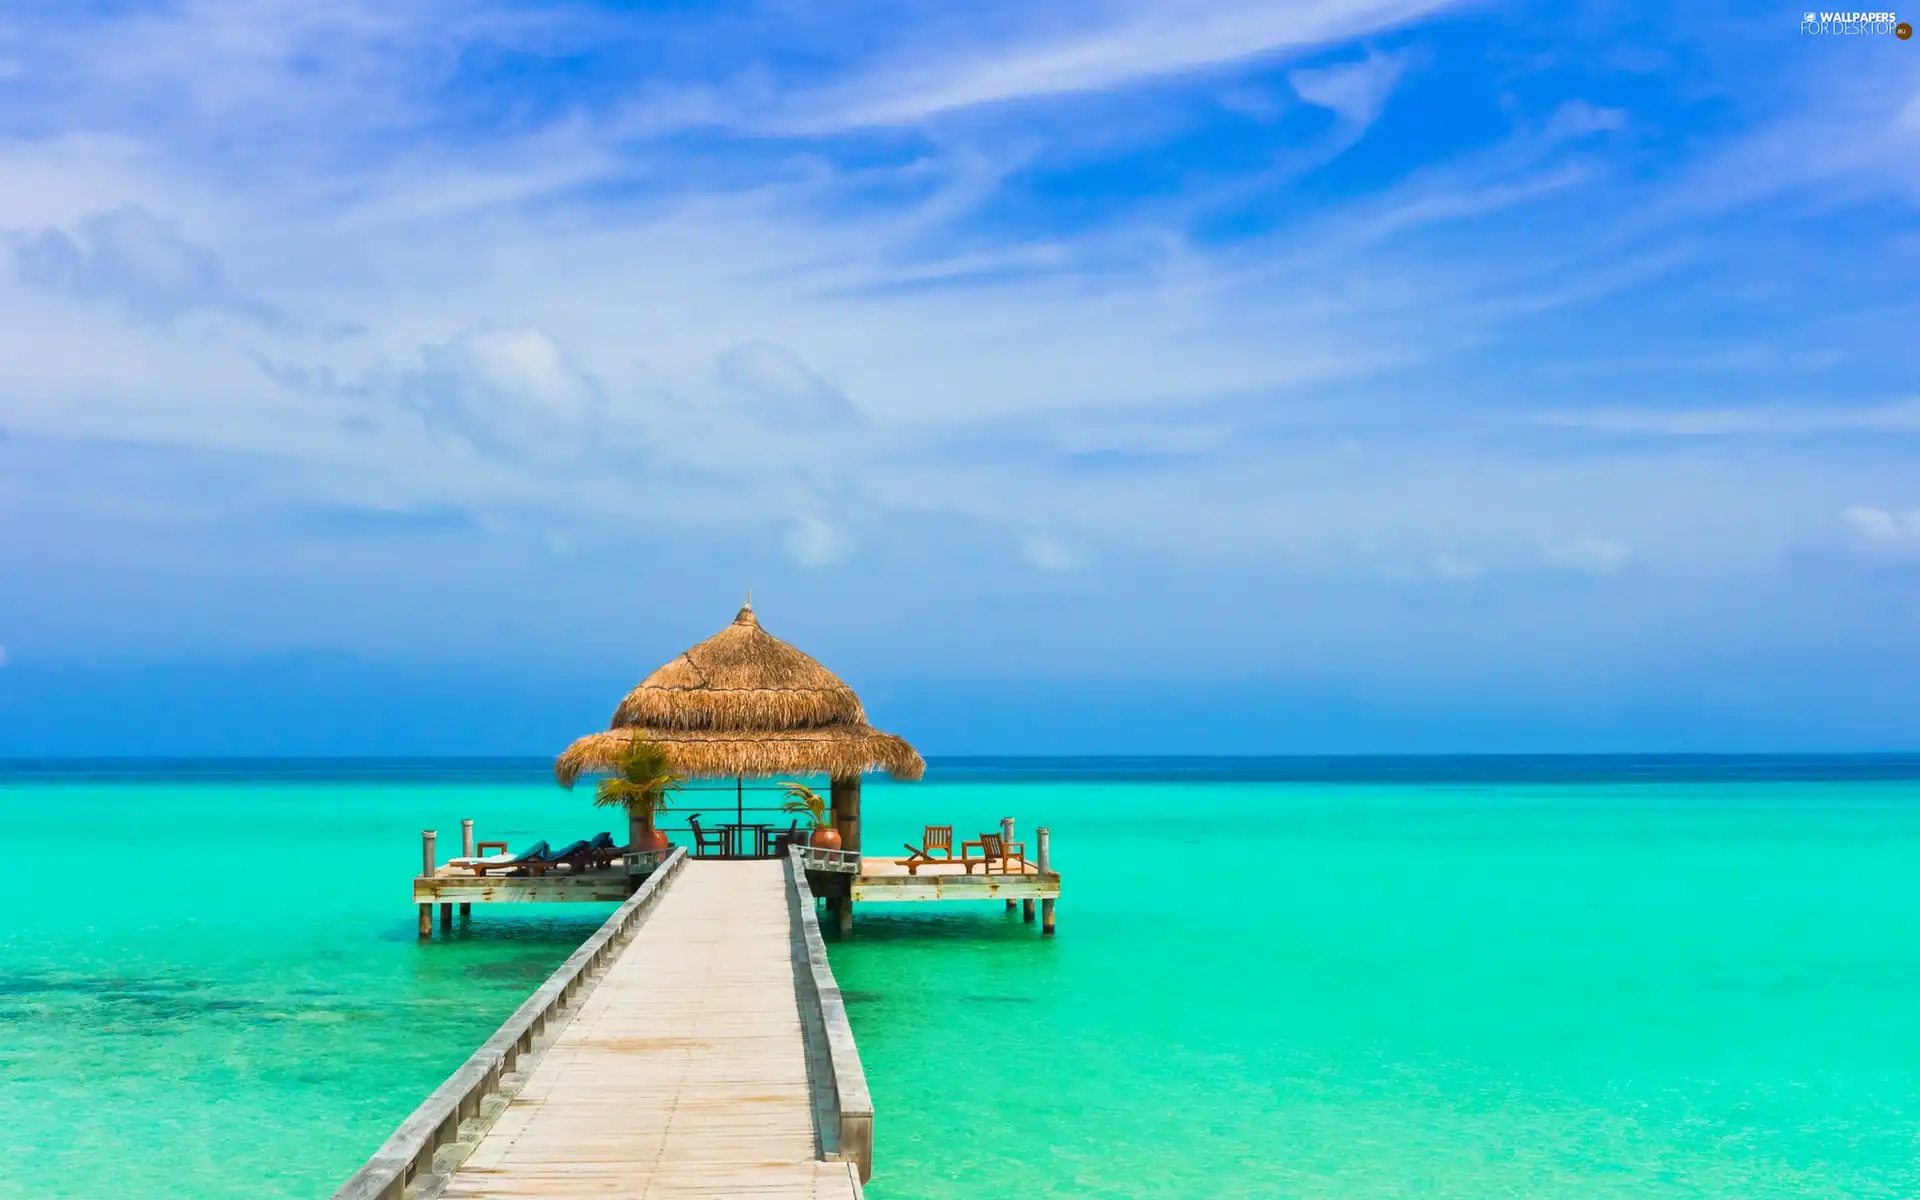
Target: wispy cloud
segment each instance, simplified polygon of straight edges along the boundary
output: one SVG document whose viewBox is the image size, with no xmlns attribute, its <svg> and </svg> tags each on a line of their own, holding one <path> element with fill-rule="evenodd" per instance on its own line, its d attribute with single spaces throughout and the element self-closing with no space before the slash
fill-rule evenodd
<svg viewBox="0 0 1920 1200">
<path fill-rule="evenodd" d="M 83 300 L 112 302 L 142 316 L 167 319 L 195 310 L 225 310 L 268 321 L 276 317 L 270 306 L 243 297 L 228 283 L 219 254 L 206 246 L 197 244 L 145 209 L 129 206 L 84 217 L 73 235 L 55 227 L 19 233 L 13 237 L 13 265 L 21 281 L 32 287 Z"/>
<path fill-rule="evenodd" d="M 853 126 L 907 123 L 979 106 L 1101 90 L 1334 43 L 1393 28 L 1446 7 L 1446 0 L 1342 0 L 1303 7 L 1229 3 L 1130 4 L 1115 6 L 1068 34 L 1043 26 L 987 42 L 963 38 L 961 47 L 799 103 L 814 124 Z"/>
<path fill-rule="evenodd" d="M 1385 54 L 1370 50 L 1362 61 L 1294 71 L 1287 77 L 1295 93 L 1306 102 L 1332 111 L 1347 128 L 1357 133 L 1371 126 L 1379 116 L 1400 78 L 1406 62 L 1405 55 Z"/>
<path fill-rule="evenodd" d="M 1709 409 L 1603 408 L 1542 414 L 1540 420 L 1545 424 L 1609 434 L 1630 434 L 1680 438 L 1791 437 L 1849 433 L 1920 434 L 1920 401 L 1902 401 L 1885 404 L 1815 408 L 1806 406 L 1778 405 Z"/>
<path fill-rule="evenodd" d="M 1920 553 L 1920 508 L 1902 513 L 1861 505 L 1853 505 L 1844 510 L 1842 517 L 1858 546 L 1871 552 L 1904 554 Z"/>
<path fill-rule="evenodd" d="M 853 551 L 853 541 L 840 529 L 820 518 L 809 514 L 803 514 L 794 518 L 784 543 L 788 555 L 801 565 L 812 568 L 822 568 L 843 562 Z"/>
</svg>

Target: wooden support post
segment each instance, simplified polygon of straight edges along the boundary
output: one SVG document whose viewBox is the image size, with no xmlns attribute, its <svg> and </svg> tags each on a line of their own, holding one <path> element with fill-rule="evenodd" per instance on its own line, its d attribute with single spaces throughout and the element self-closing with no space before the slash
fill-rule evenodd
<svg viewBox="0 0 1920 1200">
<path fill-rule="evenodd" d="M 465 921 L 471 917 L 471 902 L 461 902 L 459 905 L 459 916 Z M 1031 918 L 1031 914 L 1029 914 L 1029 921 Z"/>
<path fill-rule="evenodd" d="M 843 937 L 851 934 L 853 926 L 853 901 L 850 893 L 838 898 L 836 915 L 838 933 Z"/>
<path fill-rule="evenodd" d="M 436 869 L 436 858 L 435 845 L 437 834 L 435 830 L 422 830 L 423 875 L 430 878 Z M 430 938 L 432 934 L 432 905 L 422 903 L 419 907 L 418 934 L 420 938 Z"/>
<path fill-rule="evenodd" d="M 449 902 L 440 904 L 440 923 L 442 931 L 451 931 L 453 924 L 453 904 Z"/>
<path fill-rule="evenodd" d="M 1033 923 L 1035 919 L 1035 906 L 1033 898 L 1028 898 L 1021 901 L 1023 922 L 1029 924 Z"/>
<path fill-rule="evenodd" d="M 1003 817 L 1001 821 L 1001 834 L 1003 847 L 1012 845 L 1015 835 L 1015 820 L 1011 817 Z M 1008 899 L 1005 905 L 1005 912 L 1012 912 L 1016 906 L 1014 900 Z"/>
<path fill-rule="evenodd" d="M 849 779 L 834 778 L 830 781 L 831 819 L 841 838 L 841 849 L 857 853 L 861 848 L 861 780 L 857 775 Z"/>
<path fill-rule="evenodd" d="M 1037 851 L 1036 866 L 1043 875 L 1050 871 L 1050 829 L 1042 827 L 1036 831 Z M 1043 936 L 1052 936 L 1055 932 L 1055 898 L 1043 898 L 1040 905 Z"/>
<path fill-rule="evenodd" d="M 464 818 L 461 822 L 462 842 L 462 856 L 471 858 L 475 856 L 475 843 L 474 820 Z"/>
</svg>

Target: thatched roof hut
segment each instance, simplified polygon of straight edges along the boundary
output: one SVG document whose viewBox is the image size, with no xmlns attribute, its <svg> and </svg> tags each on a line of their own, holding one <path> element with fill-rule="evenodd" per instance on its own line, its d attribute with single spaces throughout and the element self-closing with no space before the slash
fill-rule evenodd
<svg viewBox="0 0 1920 1200">
<path fill-rule="evenodd" d="M 863 772 L 879 770 L 899 779 L 918 780 L 926 770 L 922 757 L 902 738 L 872 728 L 854 691 L 816 660 L 762 630 L 749 602 L 729 626 L 663 665 L 632 690 L 615 710 L 609 729 L 577 740 L 556 760 L 556 778 L 570 787 L 582 774 L 605 768 L 624 745 L 637 736 L 665 746 L 678 770 L 697 778 L 824 774 L 837 781 L 856 781 Z"/>
</svg>

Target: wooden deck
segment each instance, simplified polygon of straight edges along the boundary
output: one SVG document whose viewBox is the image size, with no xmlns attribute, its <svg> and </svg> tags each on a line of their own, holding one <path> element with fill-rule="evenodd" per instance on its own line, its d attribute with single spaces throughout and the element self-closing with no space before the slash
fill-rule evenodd
<svg viewBox="0 0 1920 1200">
<path fill-rule="evenodd" d="M 439 1194 L 449 1200 L 516 1200 L 535 1197 L 593 1197 L 614 1200 L 675 1200 L 682 1197 L 847 1198 L 861 1195 L 855 1166 L 823 1160 L 794 973 L 792 930 L 783 864 L 777 861 L 689 862 L 659 900 L 653 916 L 626 946 Z"/>
<path fill-rule="evenodd" d="M 958 865 L 940 863 L 920 865 L 912 875 L 895 857 L 862 857 L 859 874 L 852 881 L 851 894 L 854 901 L 890 901 L 1056 899 L 1060 894 L 1060 874 L 1029 865 L 1025 871 L 988 874 L 978 865 L 970 874 Z"/>
</svg>

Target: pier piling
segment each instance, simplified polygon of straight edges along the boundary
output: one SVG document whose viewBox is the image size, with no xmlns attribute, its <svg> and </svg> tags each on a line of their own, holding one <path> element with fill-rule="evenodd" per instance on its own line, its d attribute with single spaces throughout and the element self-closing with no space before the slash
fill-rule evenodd
<svg viewBox="0 0 1920 1200">
<path fill-rule="evenodd" d="M 423 874 L 429 877 L 433 876 L 436 866 L 436 856 L 435 845 L 437 837 L 436 831 L 430 829 L 422 831 Z M 418 934 L 421 938 L 430 938 L 432 934 L 432 905 L 422 903 L 419 907 Z"/>
<path fill-rule="evenodd" d="M 1050 828 L 1042 827 L 1036 831 L 1037 851 L 1036 864 L 1040 872 L 1044 874 L 1050 870 Z M 1041 900 L 1041 919 L 1043 936 L 1053 936 L 1055 932 L 1055 899 L 1048 897 Z"/>
</svg>

